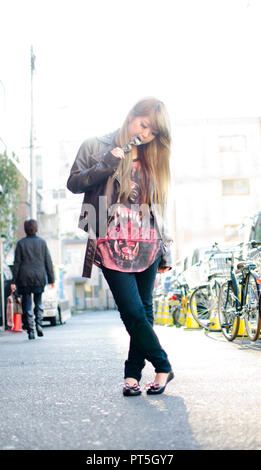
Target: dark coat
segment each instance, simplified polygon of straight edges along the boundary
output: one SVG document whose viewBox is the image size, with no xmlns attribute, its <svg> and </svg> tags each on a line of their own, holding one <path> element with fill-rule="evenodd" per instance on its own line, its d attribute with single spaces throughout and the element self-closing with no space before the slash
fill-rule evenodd
<svg viewBox="0 0 261 470">
<path fill-rule="evenodd" d="M 79 223 L 79 227 L 86 231 L 89 235 L 86 250 L 82 276 L 90 278 L 96 250 L 99 222 L 99 200 L 100 196 L 106 196 L 108 206 L 117 202 L 120 188 L 120 181 L 118 173 L 112 185 L 112 176 L 115 172 L 120 162 L 119 158 L 114 157 L 110 151 L 116 146 L 115 140 L 118 130 L 102 137 L 89 139 L 83 142 L 78 152 L 70 173 L 67 183 L 67 188 L 72 192 L 76 194 L 84 193 L 84 197 L 82 207 Z M 167 226 L 167 218 L 162 214 L 155 214 L 155 219 L 164 242 L 165 252 L 161 259 L 160 267 L 172 266 L 171 252 L 168 245 L 173 241 Z M 88 210 L 86 205 L 92 205 L 95 209 L 96 214 L 95 227 L 92 227 L 88 216 Z"/>
<path fill-rule="evenodd" d="M 51 257 L 45 240 L 35 235 L 29 235 L 18 241 L 15 251 L 15 256 L 13 272 L 13 280 L 18 289 L 19 293 L 25 293 L 28 289 L 32 291 L 43 291 L 45 285 L 54 283 L 55 279 Z"/>
</svg>

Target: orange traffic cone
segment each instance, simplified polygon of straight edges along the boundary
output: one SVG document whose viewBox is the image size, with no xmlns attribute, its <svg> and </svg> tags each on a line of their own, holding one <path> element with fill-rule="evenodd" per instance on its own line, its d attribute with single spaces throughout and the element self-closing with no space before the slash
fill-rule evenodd
<svg viewBox="0 0 261 470">
<path fill-rule="evenodd" d="M 11 331 L 14 332 L 23 332 L 22 325 L 22 315 L 19 313 L 14 313 L 13 318 L 14 327 L 13 327 Z"/>
</svg>

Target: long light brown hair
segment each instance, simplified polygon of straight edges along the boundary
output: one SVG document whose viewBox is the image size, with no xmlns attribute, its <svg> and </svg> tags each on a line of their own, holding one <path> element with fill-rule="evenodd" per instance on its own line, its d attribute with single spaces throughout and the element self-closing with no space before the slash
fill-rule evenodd
<svg viewBox="0 0 261 470">
<path fill-rule="evenodd" d="M 169 118 L 164 103 L 153 97 L 149 97 L 138 101 L 128 114 L 120 130 L 118 137 L 120 146 L 122 147 L 131 140 L 128 134 L 128 125 L 135 117 L 142 116 L 148 116 L 150 121 L 152 131 L 156 137 L 149 143 L 138 146 L 138 155 L 141 163 L 142 177 L 142 191 L 143 199 L 142 203 L 149 203 L 164 204 L 167 198 L 168 188 L 170 181 L 170 164 L 169 166 L 171 138 Z M 126 201 L 131 191 L 131 180 L 132 156 L 131 152 L 122 160 L 117 170 L 120 176 L 120 191 L 119 198 L 122 202 Z"/>
</svg>

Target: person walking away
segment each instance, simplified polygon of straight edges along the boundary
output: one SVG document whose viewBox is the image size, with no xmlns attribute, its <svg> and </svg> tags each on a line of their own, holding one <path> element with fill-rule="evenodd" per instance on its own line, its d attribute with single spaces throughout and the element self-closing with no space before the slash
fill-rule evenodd
<svg viewBox="0 0 261 470">
<path fill-rule="evenodd" d="M 148 385 L 147 394 L 153 395 L 163 393 L 168 382 L 173 379 L 174 375 L 166 353 L 161 346 L 153 327 L 153 290 L 157 272 L 164 273 L 172 268 L 170 244 L 172 240 L 168 233 L 166 223 L 168 218 L 165 213 L 170 177 L 170 127 L 165 105 L 156 98 L 148 97 L 139 101 L 128 114 L 121 128 L 103 137 L 88 139 L 81 145 L 71 170 L 67 185 L 68 189 L 76 194 L 84 193 L 84 197 L 79 226 L 89 233 L 84 263 L 83 276 L 90 277 L 93 264 L 100 267 L 112 293 L 122 320 L 130 337 L 128 358 L 125 362 L 123 396 L 136 396 L 142 394 L 139 383 L 146 360 L 152 363 L 156 374 L 153 382 Z"/>
<path fill-rule="evenodd" d="M 31 219 L 24 222 L 24 230 L 27 236 L 18 241 L 15 250 L 13 273 L 13 282 L 10 288 L 17 289 L 18 295 L 22 297 L 22 306 L 24 327 L 27 331 L 29 340 L 35 339 L 34 330 L 34 317 L 36 329 L 38 336 L 43 336 L 42 323 L 42 317 L 43 313 L 42 304 L 42 294 L 47 282 L 54 288 L 55 279 L 51 257 L 45 240 L 36 235 L 38 231 L 38 225 L 36 220 Z M 33 293 L 34 309 L 32 312 L 32 295 Z"/>
</svg>

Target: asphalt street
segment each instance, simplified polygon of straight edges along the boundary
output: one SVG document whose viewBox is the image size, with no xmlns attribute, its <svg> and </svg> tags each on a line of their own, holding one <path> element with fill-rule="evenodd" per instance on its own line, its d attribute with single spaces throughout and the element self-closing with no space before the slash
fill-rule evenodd
<svg viewBox="0 0 261 470">
<path fill-rule="evenodd" d="M 0 332 L 0 363 L 1 383 L 0 406 L 1 425 L 0 430 L 0 450 L 132 450 L 136 449 L 165 450 L 219 450 L 224 449 L 261 450 L 261 407 L 259 401 L 261 394 L 261 342 L 251 343 L 247 338 L 239 338 L 231 344 L 219 333 L 206 334 L 202 330 L 188 331 L 182 328 L 155 326 L 161 343 L 167 352 L 175 373 L 175 379 L 169 383 L 164 394 L 156 397 L 146 395 L 145 384 L 153 380 L 154 374 L 151 364 L 146 365 L 141 383 L 144 392 L 138 397 L 122 397 L 123 366 L 127 353 L 129 338 L 116 311 L 89 311 L 74 316 L 63 325 L 52 327 L 47 324 L 44 328 L 44 337 L 29 341 L 26 333 Z"/>
</svg>

